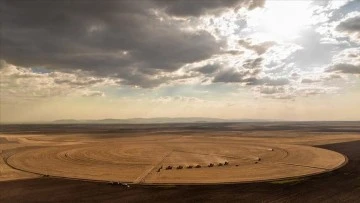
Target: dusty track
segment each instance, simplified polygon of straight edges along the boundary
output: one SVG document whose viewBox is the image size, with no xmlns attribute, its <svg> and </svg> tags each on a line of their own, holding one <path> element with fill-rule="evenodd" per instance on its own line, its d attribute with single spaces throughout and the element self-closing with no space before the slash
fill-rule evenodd
<svg viewBox="0 0 360 203">
<path fill-rule="evenodd" d="M 179 137 L 168 139 L 156 136 L 151 139 L 129 138 L 125 139 L 109 139 L 89 144 L 79 144 L 55 146 L 50 146 L 43 148 L 24 150 L 18 152 L 8 158 L 6 163 L 15 168 L 34 173 L 60 177 L 84 179 L 100 181 L 116 181 L 141 184 L 205 184 L 251 182 L 272 180 L 312 175 L 327 172 L 339 167 L 346 162 L 346 158 L 339 153 L 323 149 L 308 146 L 288 144 L 282 144 L 267 142 L 258 142 L 258 140 L 247 140 L 219 139 L 200 137 Z M 186 169 L 189 165 L 193 166 L 200 165 L 201 168 Z M 217 166 L 220 163 L 230 162 L 225 166 Z M 172 166 L 173 170 L 164 170 L 168 166 Z M 214 167 L 208 167 L 209 163 L 214 163 Z M 183 166 L 183 169 L 176 169 L 177 166 Z"/>
</svg>

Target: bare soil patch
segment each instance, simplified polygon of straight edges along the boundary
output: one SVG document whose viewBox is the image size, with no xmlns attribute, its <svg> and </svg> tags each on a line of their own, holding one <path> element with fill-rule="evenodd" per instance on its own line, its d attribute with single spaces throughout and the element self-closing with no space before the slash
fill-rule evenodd
<svg viewBox="0 0 360 203">
<path fill-rule="evenodd" d="M 332 172 L 301 179 L 293 179 L 288 181 L 269 183 L 255 183 L 224 185 L 216 185 L 156 187 L 140 186 L 127 188 L 127 187 L 109 185 L 101 183 L 97 183 L 53 178 L 43 178 L 35 179 L 0 182 L 0 201 L 5 203 L 10 202 L 146 202 L 167 202 L 170 200 L 173 202 L 196 202 L 200 201 L 213 202 L 350 202 L 348 203 L 356 202 L 360 199 L 360 195 L 359 191 L 360 187 L 360 141 L 326 145 L 320 147 L 344 154 L 349 158 L 348 164 L 341 168 Z"/>
<path fill-rule="evenodd" d="M 140 137 L 123 139 L 110 139 L 100 142 L 88 144 L 50 146 L 19 151 L 6 159 L 8 165 L 16 169 L 42 175 L 50 176 L 102 181 L 115 181 L 135 184 L 204 184 L 254 182 L 305 176 L 327 172 L 339 167 L 345 163 L 346 158 L 339 153 L 314 147 L 307 146 L 270 143 L 274 138 L 267 138 L 262 142 L 235 140 L 225 138 L 217 139 L 193 136 L 195 137 L 180 137 L 168 139 L 153 136 L 154 140 L 147 140 Z M 198 166 L 202 167 L 189 170 L 188 166 Z M 164 170 L 170 166 L 172 170 Z"/>
</svg>

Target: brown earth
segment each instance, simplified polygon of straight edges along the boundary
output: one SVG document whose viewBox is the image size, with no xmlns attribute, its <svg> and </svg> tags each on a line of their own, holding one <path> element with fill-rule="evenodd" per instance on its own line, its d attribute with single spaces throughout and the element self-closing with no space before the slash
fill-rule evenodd
<svg viewBox="0 0 360 203">
<path fill-rule="evenodd" d="M 28 133 L 21 130 L 15 133 L 3 132 L 0 136 L 1 167 L 0 186 L 0 202 L 120 202 L 167 201 L 186 202 L 190 201 L 283 202 L 356 202 L 360 197 L 360 140 L 360 134 L 351 129 L 351 125 L 336 125 L 336 129 L 346 129 L 345 132 L 323 132 L 315 129 L 314 125 L 293 130 L 284 130 L 287 126 L 256 131 L 247 131 L 245 124 L 225 124 L 218 130 L 219 126 L 200 130 L 187 127 L 178 128 L 170 133 L 162 128 L 147 130 L 147 136 L 142 132 L 119 131 L 117 135 L 113 132 L 107 133 L 85 133 L 84 127 L 73 127 L 77 132 L 63 132 L 49 133 L 47 128 L 40 127 L 36 133 Z M 141 184 L 132 185 L 128 188 L 120 185 L 110 185 L 103 182 L 91 182 L 52 177 L 53 176 L 113 181 L 122 181 Z M 214 183 L 211 185 L 184 185 L 150 186 L 142 185 L 151 183 L 174 183 L 178 184 L 199 183 Z M 330 171 L 342 165 L 345 159 L 342 153 L 349 158 L 348 163 L 335 171 Z M 251 180 L 268 181 L 255 183 L 237 183 Z M 198 164 L 203 167 L 189 169 L 185 166 Z M 174 166 L 172 170 L 164 170 L 167 165 Z M 207 167 L 209 162 L 214 163 L 214 167 Z M 103 126 L 104 130 L 115 126 Z M 175 169 L 179 165 L 183 165 L 183 169 Z M 213 184 L 230 182 L 234 184 Z M 41 177 L 44 173 L 50 177 Z M 33 172 L 40 174 L 27 173 L 24 171 Z M 222 165 L 227 161 L 230 165 Z"/>
<path fill-rule="evenodd" d="M 89 137 L 86 141 L 76 140 L 75 136 L 70 144 L 58 141 L 58 136 L 52 136 L 52 140 L 40 136 L 16 137 L 8 136 L 7 139 L 17 139 L 18 143 L 26 144 L 28 146 L 11 150 L 5 150 L 4 160 L 10 168 L 41 175 L 102 181 L 124 182 L 135 184 L 185 184 L 234 183 L 264 181 L 294 177 L 299 177 L 327 172 L 342 166 L 346 161 L 346 157 L 336 152 L 303 145 L 278 143 L 280 139 L 272 137 L 259 138 L 245 137 L 230 137 L 182 136 L 166 136 L 160 135 L 148 137 L 142 136 L 119 138 L 93 139 Z M 188 166 L 196 166 L 201 165 L 201 168 L 188 169 Z M 321 141 L 326 141 L 327 137 L 323 136 Z M 169 166 L 175 170 L 165 170 Z M 312 136 L 314 140 L 320 138 Z M 299 138 L 292 138 L 293 142 Z M 213 168 L 208 166 L 214 164 Z M 298 139 L 303 143 L 303 139 Z"/>
<path fill-rule="evenodd" d="M 264 183 L 255 183 L 224 185 L 192 186 L 178 186 L 160 187 L 148 186 L 126 187 L 109 185 L 102 183 L 87 182 L 81 181 L 50 178 L 42 178 L 0 182 L 0 202 L 6 203 L 15 202 L 146 202 L 183 202 L 286 202 L 357 202 L 360 198 L 360 141 L 341 143 L 321 146 L 323 148 L 336 151 L 346 155 L 349 159 L 348 164 L 341 168 L 332 172 L 303 179 L 296 179 L 288 181 Z"/>
</svg>

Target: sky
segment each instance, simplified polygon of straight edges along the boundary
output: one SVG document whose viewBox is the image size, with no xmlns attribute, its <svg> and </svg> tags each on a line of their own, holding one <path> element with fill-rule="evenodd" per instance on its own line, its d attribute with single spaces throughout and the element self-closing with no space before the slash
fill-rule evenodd
<svg viewBox="0 0 360 203">
<path fill-rule="evenodd" d="M 139 0 L 105 1 L 75 0 L 53 1 L 41 0 L 33 1 L 1 0 L 0 67 L 0 123 L 33 122 L 44 122 L 61 119 L 89 119 L 153 117 L 196 117 L 292 120 L 360 120 L 360 0 L 291 1 L 269 0 L 179 0 L 175 1 L 159 0 Z"/>
</svg>

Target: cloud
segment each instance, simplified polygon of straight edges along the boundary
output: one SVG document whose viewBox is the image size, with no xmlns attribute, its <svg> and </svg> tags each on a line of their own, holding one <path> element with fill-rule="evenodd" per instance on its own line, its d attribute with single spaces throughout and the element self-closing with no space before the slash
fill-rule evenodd
<svg viewBox="0 0 360 203">
<path fill-rule="evenodd" d="M 225 51 L 224 53 L 234 55 L 240 55 L 244 53 L 243 51 L 235 50 L 227 50 L 229 51 Z"/>
<path fill-rule="evenodd" d="M 357 13 L 357 16 L 350 17 L 342 21 L 337 25 L 336 30 L 342 32 L 349 34 L 351 38 L 355 40 L 356 41 L 360 42 L 360 13 Z"/>
<path fill-rule="evenodd" d="M 52 73 L 48 75 L 51 77 L 54 77 L 54 83 L 58 84 L 59 85 L 65 84 L 66 85 L 81 87 L 86 87 L 91 86 L 96 84 L 101 83 L 105 81 L 105 79 L 96 78 L 92 77 L 82 78 L 81 77 L 65 78 L 61 77 L 61 75 L 63 73 Z M 57 77 L 56 74 L 58 74 L 60 77 Z"/>
<path fill-rule="evenodd" d="M 201 99 L 195 97 L 179 96 L 163 96 L 165 97 L 160 97 L 152 100 L 152 102 L 164 104 L 173 102 L 188 103 L 204 103 L 205 101 Z"/>
<path fill-rule="evenodd" d="M 244 82 L 244 77 L 248 75 L 247 74 L 246 72 L 240 72 L 233 69 L 227 69 L 229 70 L 224 70 L 220 72 L 216 75 L 215 76 L 212 82 L 216 83 L 220 82 L 225 83 L 239 83 Z"/>
<path fill-rule="evenodd" d="M 258 55 L 262 55 L 263 54 L 270 48 L 277 43 L 270 41 L 263 42 L 258 44 L 253 44 L 248 40 L 239 40 L 238 44 L 248 49 L 255 51 Z"/>
<path fill-rule="evenodd" d="M 222 91 L 216 87 L 224 86 L 236 89 L 240 86 L 246 86 L 261 95 L 281 99 L 321 93 L 320 89 L 326 89 L 330 82 L 322 82 L 343 77 L 348 78 L 343 74 L 358 74 L 360 56 L 358 47 L 349 48 L 355 43 L 339 44 L 323 44 L 321 40 L 327 37 L 337 41 L 349 41 L 343 37 L 339 38 L 334 31 L 335 26 L 341 34 L 358 37 L 356 14 L 347 15 L 337 10 L 340 5 L 327 4 L 312 11 L 318 14 L 328 14 L 324 22 L 317 19 L 299 31 L 297 39 L 279 39 L 271 35 L 272 31 L 261 27 L 251 26 L 250 21 L 265 11 L 260 9 L 248 12 L 245 10 L 264 6 L 264 1 L 247 0 L 211 1 L 202 1 L 198 3 L 189 0 L 167 1 L 163 0 L 121 1 L 94 2 L 90 5 L 87 1 L 36 1 L 30 2 L 17 0 L 9 1 L 2 1 L 3 10 L 0 14 L 2 23 L 1 46 L 1 57 L 16 68 L 8 68 L 8 65 L 0 65 L 1 74 L 7 76 L 1 84 L 9 88 L 6 94 L 15 96 L 30 95 L 49 97 L 72 94 L 76 92 L 76 96 L 102 96 L 101 92 L 96 88 L 105 84 L 120 86 L 125 85 L 143 88 L 166 88 L 171 86 L 192 85 L 196 86 L 211 85 L 213 92 Z M 326 24 L 327 30 L 334 34 L 330 36 L 317 32 L 319 22 Z M 342 13 L 347 16 L 341 20 L 334 18 Z M 281 9 L 272 7 L 269 3 L 267 9 Z M 327 70 L 323 72 L 325 64 L 329 64 Z M 39 67 L 47 71 L 35 71 Z M 308 90 L 317 86 L 316 90 Z"/>
<path fill-rule="evenodd" d="M 95 2 L 91 4 L 85 1 L 64 2 L 60 1 L 55 2 L 41 1 L 30 2 L 22 1 L 5 1 L 1 12 L 2 26 L 2 58 L 12 64 L 27 67 L 39 66 L 54 70 L 65 72 L 72 72 L 76 70 L 86 71 L 98 77 L 110 77 L 120 79 L 126 84 L 144 87 L 152 87 L 167 81 L 156 79 L 158 75 L 175 71 L 187 64 L 207 59 L 213 55 L 219 53 L 223 42 L 217 40 L 208 32 L 203 30 L 183 31 L 176 23 L 171 21 L 165 22 L 160 20 L 152 10 L 162 8 L 152 1 L 143 1 L 139 3 L 131 1 L 109 1 L 105 3 Z M 165 6 L 167 2 L 160 4 Z"/>
<path fill-rule="evenodd" d="M 293 99 L 297 96 L 294 94 L 294 90 L 292 87 L 286 86 L 266 86 L 262 85 L 264 86 L 257 86 L 254 88 L 253 89 L 257 95 L 266 98 L 275 99 L 288 100 Z"/>
<path fill-rule="evenodd" d="M 0 97 L 1 101 L 8 100 L 12 100 L 16 101 L 20 98 L 22 100 L 30 100 L 53 97 L 70 95 L 77 96 L 103 96 L 100 92 L 91 89 L 101 86 L 115 84 L 115 81 L 111 81 L 108 79 L 100 78 L 96 78 L 92 76 L 87 76 L 81 73 L 74 74 L 74 73 L 53 72 L 49 73 L 37 73 L 32 71 L 32 69 L 11 65 L 2 60 L 1 63 L 0 74 L 1 78 L 0 83 Z"/>
<path fill-rule="evenodd" d="M 212 82 L 217 83 L 239 83 L 244 85 L 253 86 L 265 85 L 268 86 L 282 86 L 286 85 L 291 82 L 286 78 L 271 77 L 265 74 L 259 75 L 262 71 L 263 68 L 262 65 L 264 59 L 260 57 L 253 59 L 248 59 L 244 60 L 241 67 L 237 68 L 232 68 L 230 67 L 222 69 L 215 74 Z"/>
<path fill-rule="evenodd" d="M 253 88 L 256 94 L 257 93 L 261 96 L 266 98 L 275 99 L 294 100 L 299 97 L 306 97 L 324 94 L 332 93 L 336 93 L 337 89 L 338 88 L 330 87 L 317 87 L 309 86 L 305 87 L 297 86 L 258 86 L 254 88 Z"/>
<path fill-rule="evenodd" d="M 302 89 L 298 90 L 298 94 L 303 96 L 307 96 L 305 97 L 309 96 L 323 94 L 327 93 L 327 89 L 319 88 L 311 88 L 307 89 Z"/>
<path fill-rule="evenodd" d="M 306 84 L 312 83 L 316 83 L 321 81 L 321 80 L 306 78 L 305 78 L 301 80 L 301 83 L 306 83 L 304 84 L 308 83 Z"/>
<path fill-rule="evenodd" d="M 249 78 L 244 81 L 246 81 L 246 85 L 258 85 L 275 86 L 283 86 L 288 84 L 291 82 L 286 78 L 272 78 L 268 76 L 261 78 Z"/>
<path fill-rule="evenodd" d="M 336 64 L 328 68 L 327 72 L 336 72 L 348 74 L 360 74 L 360 65 L 347 64 L 341 63 L 340 64 Z"/>
<path fill-rule="evenodd" d="M 337 74 L 328 74 L 330 75 L 326 75 L 321 78 L 326 81 L 337 79 L 342 79 L 343 77 L 341 75 Z"/>
<path fill-rule="evenodd" d="M 13 1 L 5 1 L 1 4 L 3 8 L 0 15 L 2 23 L 1 47 L 3 51 L 1 58 L 14 65 L 25 67 L 43 67 L 50 70 L 70 73 L 80 70 L 97 77 L 105 77 L 118 79 L 120 84 L 149 88 L 172 82 L 173 77 L 163 76 L 178 70 L 185 65 L 209 59 L 214 55 L 227 52 L 221 49 L 225 45 L 225 41 L 215 38 L 210 32 L 200 29 L 182 29 L 190 25 L 185 23 L 180 24 L 180 20 L 170 16 L 179 16 L 186 17 L 213 14 L 233 8 L 243 7 L 249 9 L 263 6 L 264 1 L 242 0 L 233 0 L 223 1 L 217 0 L 198 3 L 188 0 L 171 1 L 155 0 L 144 0 L 140 3 L 132 1 L 120 1 L 94 2 L 90 4 L 85 1 L 76 1 L 70 2 L 58 1 L 54 2 L 42 1 L 30 2 L 15 0 Z M 239 50 L 228 50 L 229 54 L 240 54 Z M 169 16 L 164 19 L 160 16 Z"/>
<path fill-rule="evenodd" d="M 105 93 L 100 91 L 87 91 L 83 92 L 82 96 L 85 97 L 104 97 L 105 95 Z"/>
<path fill-rule="evenodd" d="M 244 60 L 241 67 L 237 68 L 225 68 L 217 72 L 213 79 L 213 82 L 216 83 L 220 82 L 225 83 L 249 83 L 247 82 L 253 78 L 254 78 L 261 72 L 262 68 L 262 64 L 263 58 L 257 57 L 259 58 L 252 59 L 248 59 Z"/>
<path fill-rule="evenodd" d="M 292 79 L 296 79 L 295 80 L 299 78 L 300 76 L 300 74 L 296 72 L 292 72 L 294 73 L 290 73 L 292 74 L 290 75 Z"/>
<path fill-rule="evenodd" d="M 245 60 L 243 64 L 243 68 L 250 69 L 262 68 L 261 67 L 263 59 L 264 58 L 257 58 L 255 59 L 249 59 Z"/>
<path fill-rule="evenodd" d="M 360 63 L 360 48 L 348 48 L 343 50 L 337 54 L 333 56 L 332 62 L 335 63 L 341 63 L 356 64 Z"/>
<path fill-rule="evenodd" d="M 326 70 L 326 72 L 335 72 L 347 74 L 360 74 L 360 48 L 351 48 L 343 50 L 332 58 L 332 65 L 329 66 Z"/>
<path fill-rule="evenodd" d="M 262 94 L 274 94 L 281 93 L 285 92 L 285 91 L 284 87 L 268 86 L 263 86 L 259 87 L 258 91 Z"/>
<path fill-rule="evenodd" d="M 216 83 L 241 83 L 250 86 L 266 85 L 267 86 L 283 86 L 288 84 L 291 82 L 286 78 L 272 78 L 268 76 L 262 77 L 258 77 L 258 75 L 260 71 L 259 69 L 248 70 L 242 71 L 238 71 L 234 69 L 229 69 L 221 71 L 214 77 L 213 82 Z"/>
<path fill-rule="evenodd" d="M 215 72 L 221 68 L 221 65 L 219 64 L 207 64 L 207 65 L 200 67 L 194 70 L 196 70 L 204 74 L 210 74 Z"/>
<path fill-rule="evenodd" d="M 156 0 L 157 4 L 162 8 L 164 8 L 166 13 L 170 15 L 179 16 L 198 16 L 221 10 L 240 7 L 246 7 L 251 10 L 255 8 L 264 6 L 265 0 L 214 0 L 197 2 L 195 3 L 191 0 L 178 0 L 174 1 L 162 0 Z"/>
</svg>

